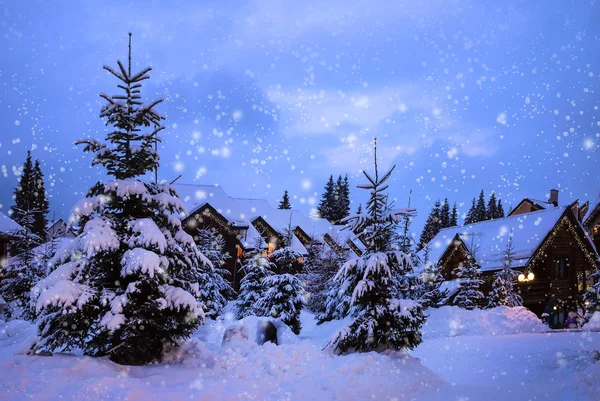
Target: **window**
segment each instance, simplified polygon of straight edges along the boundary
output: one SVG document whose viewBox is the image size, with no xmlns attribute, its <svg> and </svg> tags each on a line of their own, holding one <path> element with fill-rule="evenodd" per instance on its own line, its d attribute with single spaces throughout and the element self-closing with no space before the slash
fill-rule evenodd
<svg viewBox="0 0 600 401">
<path fill-rule="evenodd" d="M 569 257 L 559 257 L 554 259 L 554 267 L 553 271 L 554 275 L 554 278 L 560 280 L 564 280 L 569 278 Z"/>
</svg>

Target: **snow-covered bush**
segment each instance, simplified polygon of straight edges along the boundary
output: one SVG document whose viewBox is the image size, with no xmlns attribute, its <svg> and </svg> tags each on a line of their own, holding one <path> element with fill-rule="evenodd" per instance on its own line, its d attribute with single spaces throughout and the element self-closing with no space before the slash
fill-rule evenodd
<svg viewBox="0 0 600 401">
<path fill-rule="evenodd" d="M 262 285 L 266 290 L 255 306 L 254 310 L 256 315 L 261 316 L 270 316 L 279 319 L 290 327 L 295 334 L 299 334 L 301 329 L 300 318 L 300 313 L 304 304 L 302 294 L 304 290 L 302 283 L 298 278 L 291 274 L 282 274 L 274 275 L 264 278 Z"/>
<path fill-rule="evenodd" d="M 153 108 L 160 100 L 142 106 L 139 93 L 142 81 L 148 78 L 150 67 L 134 75 L 119 62 L 119 71 L 104 67 L 122 82 L 123 96 L 100 95 L 107 101 L 100 114 L 115 129 L 108 133 L 104 143 L 91 139 L 77 141 L 85 146 L 84 150 L 94 153 L 93 165 L 102 164 L 113 179 L 93 186 L 88 193 L 73 209 L 70 223 L 82 228 L 68 249 L 59 252 L 51 262 L 58 267 L 38 284 L 36 310 L 40 314 L 38 350 L 66 350 L 80 347 L 85 354 L 97 356 L 108 355 L 114 362 L 137 364 L 160 360 L 165 344 L 176 345 L 179 339 L 188 337 L 203 321 L 202 305 L 198 300 L 202 266 L 211 263 L 199 253 L 192 237 L 183 231 L 180 217 L 184 215 L 184 207 L 172 186 L 165 184 L 148 183 L 137 178 L 157 168 L 159 157 L 153 147 L 159 140 L 158 133 L 164 128 L 160 124 L 163 118 Z M 141 128 L 153 126 L 152 133 L 140 134 Z"/>
</svg>

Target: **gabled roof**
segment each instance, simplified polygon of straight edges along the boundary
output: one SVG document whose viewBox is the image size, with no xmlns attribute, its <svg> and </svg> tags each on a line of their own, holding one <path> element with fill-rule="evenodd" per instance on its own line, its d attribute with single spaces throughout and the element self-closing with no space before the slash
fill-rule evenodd
<svg viewBox="0 0 600 401">
<path fill-rule="evenodd" d="M 188 216 L 193 214 L 207 204 L 209 204 L 234 226 L 244 227 L 250 224 L 243 214 L 237 203 L 228 196 L 220 186 L 185 184 L 173 184 L 180 198 L 183 202 L 187 210 Z"/>
<path fill-rule="evenodd" d="M 429 243 L 429 261 L 436 261 L 440 260 L 454 239 L 460 239 L 466 248 L 473 253 L 482 271 L 496 270 L 502 268 L 502 258 L 509 236 L 512 230 L 514 251 L 513 267 L 520 267 L 525 266 L 549 233 L 556 225 L 570 206 L 559 206 L 523 214 L 511 216 L 505 218 L 485 221 L 463 226 L 452 227 L 441 230 Z M 422 259 L 424 255 L 424 248 L 419 253 Z"/>
<path fill-rule="evenodd" d="M 16 232 L 25 230 L 25 229 L 5 214 L 2 212 L 0 212 L 0 235 L 2 234 L 9 235 Z"/>
<path fill-rule="evenodd" d="M 529 198 L 525 198 L 519 202 L 508 214 L 508 216 L 512 216 L 514 212 L 518 210 L 521 205 L 526 202 L 531 204 L 532 206 L 533 211 L 542 210 L 546 208 L 547 204 L 547 202 L 543 201 L 539 201 L 533 200 Z"/>
</svg>

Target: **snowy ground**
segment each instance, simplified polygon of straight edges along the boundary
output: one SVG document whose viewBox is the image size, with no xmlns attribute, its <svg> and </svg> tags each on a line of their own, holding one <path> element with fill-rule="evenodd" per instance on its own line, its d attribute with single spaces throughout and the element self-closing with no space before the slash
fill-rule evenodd
<svg viewBox="0 0 600 401">
<path fill-rule="evenodd" d="M 298 339 L 290 333 L 284 333 L 282 345 L 278 346 L 268 343 L 261 347 L 249 341 L 233 343 L 225 347 L 221 346 L 222 332 L 231 322 L 206 324 L 196 336 L 170 355 L 172 362 L 144 367 L 124 367 L 103 359 L 66 355 L 35 357 L 24 355 L 35 333 L 35 327 L 26 322 L 16 321 L 0 325 L 0 400 L 18 400 L 32 398 L 36 400 L 284 400 L 495 400 L 600 400 L 600 362 L 592 358 L 593 350 L 600 350 L 600 333 L 576 332 L 546 334 L 537 332 L 539 328 L 522 314 L 521 318 L 512 319 L 512 329 L 497 316 L 479 316 L 470 321 L 488 321 L 477 325 L 488 331 L 483 333 L 462 322 L 469 320 L 450 309 L 437 311 L 430 319 L 424 343 L 408 355 L 393 352 L 386 354 L 367 353 L 339 357 L 321 349 L 333 331 L 344 323 L 339 321 L 317 326 L 309 313 L 303 313 L 303 331 Z M 442 325 L 452 326 L 450 333 L 432 328 Z M 534 331 L 518 334 L 505 334 L 512 331 Z M 256 320 L 248 319 L 247 325 L 255 324 Z M 505 328 L 495 330 L 493 325 Z"/>
</svg>

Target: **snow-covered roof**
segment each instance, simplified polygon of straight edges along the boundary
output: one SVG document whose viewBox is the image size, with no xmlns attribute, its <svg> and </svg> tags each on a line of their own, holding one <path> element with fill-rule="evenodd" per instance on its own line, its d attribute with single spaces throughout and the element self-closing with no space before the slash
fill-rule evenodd
<svg viewBox="0 0 600 401">
<path fill-rule="evenodd" d="M 568 207 L 555 207 L 499 219 L 485 221 L 463 226 L 452 227 L 441 230 L 430 242 L 429 261 L 439 261 L 448 247 L 457 235 L 469 251 L 473 253 L 482 271 L 496 270 L 502 267 L 502 258 L 511 230 L 513 235 L 514 257 L 512 267 L 521 267 L 525 265 L 547 235 L 555 226 Z M 418 254 L 423 260 L 424 254 L 424 248 Z"/>
<path fill-rule="evenodd" d="M 182 184 L 173 184 L 180 198 L 183 202 L 187 210 L 189 216 L 207 204 L 209 204 L 219 212 L 224 217 L 230 222 L 236 226 L 248 226 L 249 224 L 238 204 L 231 197 L 230 198 L 220 186 L 208 185 Z"/>
<path fill-rule="evenodd" d="M 2 212 L 0 212 L 0 234 L 9 234 L 24 230 L 25 229 L 5 214 Z"/>
</svg>

